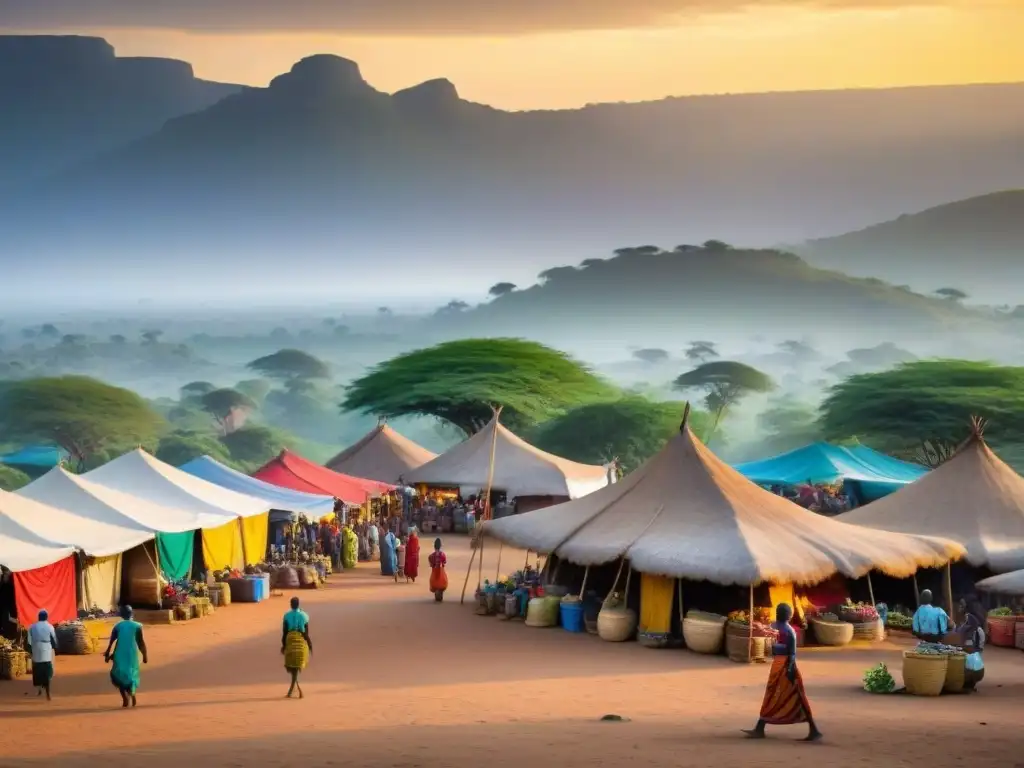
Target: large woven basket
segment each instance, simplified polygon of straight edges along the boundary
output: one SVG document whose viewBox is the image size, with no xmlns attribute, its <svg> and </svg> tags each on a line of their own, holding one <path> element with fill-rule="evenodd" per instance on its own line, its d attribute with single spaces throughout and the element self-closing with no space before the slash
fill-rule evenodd
<svg viewBox="0 0 1024 768">
<path fill-rule="evenodd" d="M 852 641 L 854 634 L 854 625 L 844 622 L 832 622 L 813 618 L 809 621 L 814 630 L 816 640 L 820 645 L 831 646 L 843 646 L 848 644 Z"/>
<path fill-rule="evenodd" d="M 636 632 L 638 622 L 638 618 L 635 611 L 629 608 L 605 606 L 598 615 L 597 624 L 598 636 L 603 640 L 611 642 L 624 642 L 632 639 Z"/>
<path fill-rule="evenodd" d="M 745 625 L 739 625 L 748 630 L 744 635 L 735 630 L 726 632 L 725 642 L 726 652 L 729 659 L 739 663 L 748 663 L 756 661 L 764 661 L 766 657 L 766 646 L 769 641 L 768 638 L 755 636 L 749 638 L 749 628 Z"/>
<path fill-rule="evenodd" d="M 946 682 L 946 677 L 949 661 L 949 657 L 945 655 L 933 654 L 919 654 L 913 651 L 906 651 L 903 655 L 903 667 L 902 671 L 906 692 L 913 695 L 928 696 L 937 696 L 941 694 Z"/>
<path fill-rule="evenodd" d="M 0 655 L 0 679 L 7 680 L 15 680 L 27 674 L 30 668 L 29 661 L 29 654 L 23 651 L 11 650 L 4 650 Z"/>
<path fill-rule="evenodd" d="M 231 593 L 229 584 L 226 582 L 217 582 L 209 586 L 210 595 L 212 604 L 218 607 L 226 606 L 231 604 Z"/>
<path fill-rule="evenodd" d="M 701 618 L 686 617 L 683 621 L 683 633 L 686 646 L 690 651 L 706 654 L 717 654 L 721 652 L 725 636 L 725 619 L 720 620 Z"/>
<path fill-rule="evenodd" d="M 948 656 L 947 668 L 943 687 L 943 691 L 949 693 L 957 693 L 962 692 L 965 682 L 965 672 L 966 654 L 960 653 L 955 653 Z"/>
<path fill-rule="evenodd" d="M 879 642 L 885 639 L 885 632 L 883 624 L 880 619 L 876 621 L 857 624 L 853 624 L 853 639 L 858 641 Z"/>
<path fill-rule="evenodd" d="M 87 628 L 81 622 L 68 625 L 58 626 L 55 630 L 57 641 L 57 650 L 60 655 L 87 655 L 96 652 L 97 643 Z"/>
<path fill-rule="evenodd" d="M 543 628 L 556 626 L 558 621 L 558 611 L 559 599 L 551 599 L 544 597 L 535 597 L 529 601 L 527 609 L 526 626 Z"/>
<path fill-rule="evenodd" d="M 1002 616 L 994 617 L 990 616 L 988 619 L 988 640 L 993 646 L 1002 647 L 1014 647 L 1015 641 L 1016 617 L 1010 616 Z"/>
<path fill-rule="evenodd" d="M 300 587 L 300 578 L 296 568 L 287 565 L 278 569 L 273 573 L 272 580 L 272 587 L 280 589 L 292 589 Z"/>
</svg>

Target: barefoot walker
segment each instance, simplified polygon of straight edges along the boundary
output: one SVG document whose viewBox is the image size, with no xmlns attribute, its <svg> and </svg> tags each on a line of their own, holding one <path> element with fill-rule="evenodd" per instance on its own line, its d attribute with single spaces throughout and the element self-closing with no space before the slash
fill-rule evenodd
<svg viewBox="0 0 1024 768">
<path fill-rule="evenodd" d="M 109 645 L 104 655 L 105 662 L 114 662 L 110 674 L 112 683 L 119 690 L 124 708 L 137 705 L 136 695 L 140 680 L 139 652 L 143 663 L 148 663 L 148 654 L 143 635 L 143 629 L 141 624 L 133 620 L 133 609 L 127 605 L 122 607 L 120 613 L 123 620 L 112 628 Z"/>
<path fill-rule="evenodd" d="M 291 676 L 291 684 L 288 690 L 287 697 L 291 697 L 297 689 L 300 699 L 304 697 L 299 681 L 299 674 L 307 665 L 309 656 L 312 651 L 312 644 L 309 633 L 309 617 L 305 612 L 299 609 L 300 602 L 298 597 L 293 597 L 290 603 L 292 609 L 284 615 L 283 624 L 282 647 L 281 651 L 285 658 L 285 667 Z"/>
<path fill-rule="evenodd" d="M 442 543 L 440 538 L 436 538 L 434 542 L 434 551 L 428 556 L 428 563 L 431 569 L 429 584 L 430 590 L 434 594 L 436 602 L 442 602 L 444 593 L 448 585 L 448 579 L 445 568 L 447 562 L 445 553 L 442 550 Z"/>
<path fill-rule="evenodd" d="M 782 604 L 777 608 L 775 629 L 779 632 L 778 642 L 773 646 L 773 661 L 760 712 L 760 717 L 754 729 L 745 732 L 750 738 L 764 738 L 766 725 L 790 725 L 806 723 L 810 726 L 806 741 L 818 741 L 822 736 L 814 721 L 802 678 L 796 664 L 796 635 L 789 623 L 792 613 L 790 605 Z"/>
<path fill-rule="evenodd" d="M 28 629 L 28 638 L 32 655 L 32 676 L 33 684 L 38 690 L 37 696 L 45 695 L 47 700 L 51 700 L 51 682 L 53 675 L 53 655 L 58 644 L 54 628 L 48 621 L 48 614 L 45 609 L 38 612 L 38 621 Z"/>
</svg>

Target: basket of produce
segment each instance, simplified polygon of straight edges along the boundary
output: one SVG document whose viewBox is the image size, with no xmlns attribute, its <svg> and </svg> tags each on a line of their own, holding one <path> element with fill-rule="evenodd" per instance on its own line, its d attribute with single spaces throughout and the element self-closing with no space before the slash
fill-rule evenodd
<svg viewBox="0 0 1024 768">
<path fill-rule="evenodd" d="M 766 619 L 770 617 L 770 609 L 755 609 L 755 620 L 751 628 L 749 611 L 735 611 L 730 613 L 725 628 L 725 643 L 726 653 L 730 660 L 741 663 L 747 663 L 755 661 L 764 661 L 771 651 L 772 646 L 778 638 L 778 633 Z"/>
<path fill-rule="evenodd" d="M 209 586 L 209 595 L 211 600 L 211 604 L 216 607 L 220 607 L 230 605 L 231 601 L 231 594 L 229 585 L 225 582 L 219 582 Z"/>
<path fill-rule="evenodd" d="M 85 625 L 81 621 L 75 620 L 68 622 L 62 622 L 56 625 L 55 630 L 57 641 L 57 652 L 61 655 L 86 655 L 94 653 L 97 649 L 97 643 Z"/>
<path fill-rule="evenodd" d="M 847 622 L 840 621 L 832 614 L 824 614 L 810 619 L 810 624 L 814 631 L 816 640 L 820 645 L 831 646 L 843 646 L 848 644 L 852 641 L 854 634 L 854 625 Z"/>
<path fill-rule="evenodd" d="M 632 639 L 635 635 L 638 623 L 638 617 L 635 611 L 629 608 L 620 594 L 614 593 L 605 600 L 597 616 L 597 634 L 603 640 L 610 642 L 624 642 Z"/>
<path fill-rule="evenodd" d="M 280 589 L 294 589 L 300 587 L 299 574 L 295 567 L 288 565 L 284 565 L 276 570 L 273 575 L 273 587 Z"/>
<path fill-rule="evenodd" d="M 529 600 L 527 611 L 526 626 L 544 628 L 557 626 L 558 621 L 560 598 L 536 597 Z"/>
<path fill-rule="evenodd" d="M 903 652 L 903 679 L 907 693 L 922 696 L 937 696 L 941 694 L 945 685 L 950 655 L 937 644 L 922 643 L 916 649 Z"/>
<path fill-rule="evenodd" d="M 875 622 L 879 619 L 879 615 L 875 607 L 864 603 L 854 603 L 848 600 L 845 604 L 839 607 L 838 614 L 839 619 L 856 625 L 863 624 L 871 624 Z"/>
<path fill-rule="evenodd" d="M 884 626 L 879 618 L 874 621 L 863 623 L 853 623 L 853 640 L 872 642 L 879 642 L 885 639 L 885 633 Z"/>
<path fill-rule="evenodd" d="M 943 687 L 943 691 L 947 693 L 959 693 L 963 691 L 965 682 L 965 673 L 966 669 L 965 665 L 967 656 L 965 653 L 960 652 L 958 653 L 951 653 L 947 656 L 948 660 L 946 673 Z"/>
<path fill-rule="evenodd" d="M 885 627 L 891 630 L 908 632 L 912 630 L 913 620 L 911 616 L 898 612 L 889 612 L 886 618 Z"/>
<path fill-rule="evenodd" d="M 1009 608 L 1001 607 L 988 612 L 988 640 L 993 646 L 1014 648 L 1015 642 L 1016 620 Z"/>
<path fill-rule="evenodd" d="M 0 638 L 0 679 L 7 680 L 16 680 L 28 674 L 30 670 L 29 653 L 14 647 L 7 639 Z"/>
<path fill-rule="evenodd" d="M 691 610 L 686 615 L 683 621 L 683 634 L 686 647 L 693 652 L 707 654 L 717 654 L 722 650 L 725 634 L 726 617 L 711 613 Z"/>
</svg>

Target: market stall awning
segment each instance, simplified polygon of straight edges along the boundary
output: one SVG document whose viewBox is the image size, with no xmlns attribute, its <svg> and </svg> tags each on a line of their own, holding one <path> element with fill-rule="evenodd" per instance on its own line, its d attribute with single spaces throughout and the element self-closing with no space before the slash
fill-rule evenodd
<svg viewBox="0 0 1024 768">
<path fill-rule="evenodd" d="M 866 502 L 880 498 L 924 476 L 928 471 L 925 467 L 896 459 L 861 445 L 840 446 L 819 442 L 767 459 L 737 464 L 734 468 L 747 478 L 761 485 L 800 485 L 809 481 L 813 484 L 832 483 L 839 481 L 855 485 L 859 501 Z"/>
<path fill-rule="evenodd" d="M 387 493 L 394 489 L 394 485 L 377 481 L 354 477 L 336 472 L 317 464 L 286 450 L 251 475 L 252 477 L 273 485 L 307 493 L 329 495 L 351 505 L 365 504 L 367 498 Z"/>
<path fill-rule="evenodd" d="M 284 519 L 296 519 L 300 514 L 318 518 L 332 513 L 334 509 L 334 497 L 330 495 L 308 493 L 289 489 L 244 474 L 222 464 L 209 456 L 201 456 L 181 466 L 182 471 L 225 488 L 262 499 L 271 508 L 271 520 L 281 519 L 277 512 L 283 513 Z"/>
<path fill-rule="evenodd" d="M 458 487 L 474 494 L 486 487 L 491 461 L 492 445 L 494 450 L 494 470 L 492 487 L 507 494 L 511 498 L 529 496 L 550 496 L 574 499 L 582 497 L 608 485 L 611 478 L 611 469 L 603 466 L 582 464 L 547 453 L 527 443 L 500 424 L 497 414 L 488 425 L 474 435 L 428 463 L 408 473 L 405 479 L 408 483 L 444 487 Z"/>
<path fill-rule="evenodd" d="M 920 567 L 937 567 L 965 554 L 961 546 L 951 541 L 928 537 L 892 534 L 842 523 L 807 510 L 754 484 L 716 457 L 686 426 L 657 454 L 624 479 L 583 498 L 545 509 L 483 523 L 483 532 L 513 546 L 555 554 L 579 565 L 599 565 L 625 556 L 638 572 L 726 584 L 754 585 L 764 583 L 804 585 L 818 583 L 837 573 L 856 578 L 876 569 L 898 577 L 910 576 Z"/>
<path fill-rule="evenodd" d="M 977 429 L 951 458 L 919 480 L 884 498 L 839 516 L 837 520 L 888 531 L 941 536 L 958 542 L 966 547 L 968 560 L 972 565 L 987 567 L 996 572 L 1006 572 L 1024 568 L 1024 479 L 992 452 Z"/>
<path fill-rule="evenodd" d="M 332 458 L 325 466 L 331 470 L 352 476 L 391 483 L 396 483 L 411 471 L 435 459 L 437 455 L 410 440 L 392 429 L 385 423 L 381 423 L 361 439 Z"/>
<path fill-rule="evenodd" d="M 59 544 L 44 538 L 26 528 L 15 520 L 19 517 L 37 515 L 41 516 L 49 514 L 51 510 L 46 506 L 32 500 L 21 497 L 16 494 L 0 490 L 0 564 L 15 572 L 31 570 L 46 567 L 75 554 L 74 546 Z"/>
<path fill-rule="evenodd" d="M 990 577 L 977 582 L 975 586 L 978 590 L 996 594 L 1009 595 L 1024 595 L 1024 570 L 1019 570 Z"/>
</svg>

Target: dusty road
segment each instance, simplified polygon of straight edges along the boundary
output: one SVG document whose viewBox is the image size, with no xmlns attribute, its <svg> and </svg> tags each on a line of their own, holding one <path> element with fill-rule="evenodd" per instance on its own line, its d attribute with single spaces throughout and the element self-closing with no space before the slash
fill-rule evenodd
<svg viewBox="0 0 1024 768">
<path fill-rule="evenodd" d="M 755 721 L 768 669 L 673 650 L 657 651 L 557 630 L 540 630 L 479 616 L 457 602 L 469 553 L 465 539 L 447 537 L 452 587 L 445 604 L 435 605 L 425 583 L 398 586 L 370 564 L 334 577 L 326 589 L 300 594 L 311 621 L 315 651 L 304 677 L 305 701 L 283 699 L 288 684 L 279 651 L 280 617 L 287 607 L 285 598 L 227 608 L 204 620 L 176 626 L 146 628 L 152 661 L 144 668 L 138 710 L 122 710 L 100 656 L 58 658 L 51 704 L 29 696 L 30 681 L 0 682 L 0 766 L 49 766 L 144 765 L 148 768 L 243 766 L 365 766 L 369 768 L 552 766 L 722 766 L 805 761 L 814 768 L 891 765 L 1017 768 L 1024 765 L 1024 653 L 992 649 L 986 654 L 987 676 L 978 695 L 933 699 L 870 696 L 859 689 L 864 669 L 885 660 L 899 680 L 898 646 L 804 652 L 801 665 L 815 713 L 827 738 L 821 745 L 799 744 L 803 728 L 777 729 L 768 742 L 745 742 L 738 732 Z M 494 574 L 496 549 L 489 547 L 484 572 Z M 630 722 L 598 722 L 604 714 L 619 714 Z"/>
</svg>

